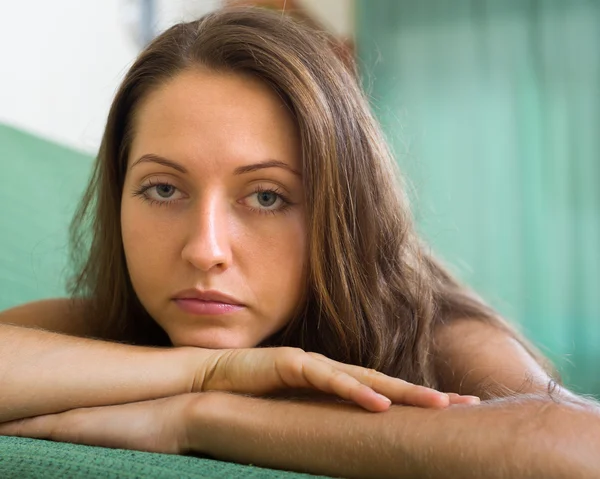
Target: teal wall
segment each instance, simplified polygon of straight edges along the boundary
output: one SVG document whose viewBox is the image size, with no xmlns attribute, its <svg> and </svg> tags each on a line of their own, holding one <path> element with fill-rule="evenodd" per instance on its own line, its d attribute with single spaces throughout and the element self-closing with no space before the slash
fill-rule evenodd
<svg viewBox="0 0 600 479">
<path fill-rule="evenodd" d="M 41 139 L 0 123 L 0 177 L 2 185 L 0 192 L 0 310 L 31 300 L 65 295 L 65 285 L 67 258 L 68 225 L 91 172 L 92 157 Z"/>
<path fill-rule="evenodd" d="M 570 385 L 581 392 L 600 393 L 600 237 L 600 2 L 580 0 L 418 0 L 357 0 L 357 42 L 364 82 L 401 166 L 412 182 L 414 211 L 421 231 L 439 255 L 454 265 L 455 271 L 509 318 L 522 325 L 522 330 L 554 360 Z"/>
</svg>

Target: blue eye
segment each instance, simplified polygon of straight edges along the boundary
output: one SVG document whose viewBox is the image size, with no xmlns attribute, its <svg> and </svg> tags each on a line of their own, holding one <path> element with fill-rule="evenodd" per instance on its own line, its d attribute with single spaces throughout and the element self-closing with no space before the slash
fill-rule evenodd
<svg viewBox="0 0 600 479">
<path fill-rule="evenodd" d="M 285 212 L 293 203 L 287 199 L 285 195 L 275 188 L 266 188 L 259 186 L 255 192 L 246 197 L 245 202 L 251 209 L 259 213 L 268 213 L 273 214 Z"/>
<path fill-rule="evenodd" d="M 164 184 L 159 184 L 154 187 L 158 195 L 163 198 L 169 198 L 173 195 L 176 190 L 172 185 Z"/>
<path fill-rule="evenodd" d="M 134 196 L 139 196 L 143 199 L 152 203 L 163 205 L 167 205 L 176 202 L 184 197 L 183 193 L 174 186 L 168 183 L 160 182 L 155 183 L 151 182 L 134 191 Z"/>
<path fill-rule="evenodd" d="M 257 197 L 258 201 L 261 205 L 261 206 L 268 207 L 272 206 L 277 200 L 279 197 L 275 192 L 271 191 L 261 191 L 257 193 Z"/>
</svg>

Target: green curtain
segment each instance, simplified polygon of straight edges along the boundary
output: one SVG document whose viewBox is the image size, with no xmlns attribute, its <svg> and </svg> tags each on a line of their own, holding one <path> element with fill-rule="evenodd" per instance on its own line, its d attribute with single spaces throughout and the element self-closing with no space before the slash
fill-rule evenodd
<svg viewBox="0 0 600 479">
<path fill-rule="evenodd" d="M 455 271 L 507 317 L 522 325 L 522 329 L 557 365 L 568 385 L 580 392 L 600 395 L 600 234 L 600 6 L 600 2 L 589 0 L 357 0 L 357 48 L 364 84 L 370 94 L 375 113 L 382 122 L 402 169 L 411 181 L 414 210 L 420 230 L 438 254 L 455 267 Z"/>
</svg>

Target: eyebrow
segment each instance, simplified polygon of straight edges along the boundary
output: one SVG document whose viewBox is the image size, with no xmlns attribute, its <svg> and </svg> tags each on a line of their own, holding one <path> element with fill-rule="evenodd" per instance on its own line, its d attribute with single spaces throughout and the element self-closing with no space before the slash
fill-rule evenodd
<svg viewBox="0 0 600 479">
<path fill-rule="evenodd" d="M 301 173 L 291 167 L 287 163 L 277 160 L 272 159 L 263 162 L 237 167 L 234 171 L 234 175 L 239 175 L 257 171 L 268 168 L 272 168 L 276 167 L 284 169 L 294 174 L 299 177 L 301 177 Z M 145 154 L 133 163 L 131 167 L 132 168 L 141 163 L 155 163 L 172 168 L 184 174 L 188 173 L 187 169 L 178 163 L 154 154 Z"/>
<path fill-rule="evenodd" d="M 156 163 L 168 167 L 172 168 L 184 174 L 187 174 L 187 169 L 181 165 L 175 162 L 154 154 L 146 154 L 142 156 L 132 164 L 131 168 L 134 168 L 136 165 L 144 163 Z"/>
<path fill-rule="evenodd" d="M 288 164 L 278 160 L 269 160 L 259 163 L 241 166 L 235 169 L 234 172 L 235 175 L 239 175 L 260 170 L 262 169 L 278 167 L 286 170 L 294 174 L 299 177 L 301 177 L 301 173 L 292 168 Z"/>
</svg>

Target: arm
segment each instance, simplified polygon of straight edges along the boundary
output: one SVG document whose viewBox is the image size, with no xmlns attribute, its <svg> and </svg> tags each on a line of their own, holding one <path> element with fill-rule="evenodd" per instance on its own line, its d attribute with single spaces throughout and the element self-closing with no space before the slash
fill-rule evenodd
<svg viewBox="0 0 600 479">
<path fill-rule="evenodd" d="M 497 397 L 501 391 L 512 396 L 485 401 L 479 406 L 455 406 L 441 411 L 398 406 L 379 414 L 369 414 L 347 405 L 282 403 L 258 399 L 221 395 L 216 398 L 207 395 L 208 405 L 192 409 L 195 420 L 191 422 L 190 447 L 226 460 L 255 463 L 259 465 L 350 477 L 512 478 L 600 478 L 600 406 L 559 388 L 548 394 L 549 377 L 517 341 L 497 329 L 480 321 L 464 320 L 437 332 L 435 361 L 443 390 L 477 395 L 485 398 Z M 489 395 L 489 386 L 496 392 Z"/>
<path fill-rule="evenodd" d="M 260 348 L 213 350 L 193 347 L 175 348 L 149 348 L 63 335 L 41 329 L 24 328 L 11 323 L 49 327 L 67 333 L 93 334 L 92 328 L 84 324 L 85 311 L 64 308 L 65 301 L 58 300 L 27 305 L 0 313 L 0 424 L 34 416 L 43 417 L 64 411 L 139 402 L 197 391 L 220 390 L 261 395 L 282 389 L 309 388 L 346 398 L 370 410 L 379 411 L 387 409 L 391 402 L 377 392 L 389 396 L 393 401 L 427 407 L 445 407 L 450 402 L 463 402 L 470 398 L 449 397 L 434 390 L 417 386 L 359 367 L 336 362 L 322 356 L 295 348 Z M 49 310 L 39 309 L 43 303 Z"/>
<path fill-rule="evenodd" d="M 395 406 L 382 414 L 372 414 L 348 405 L 284 402 L 212 392 L 174 396 L 166 399 L 94 408 L 83 408 L 0 425 L 0 434 L 36 437 L 61 441 L 173 453 L 197 452 L 209 454 L 219 459 L 255 463 L 263 466 L 353 477 L 512 477 L 584 478 L 597 476 L 600 426 L 600 413 L 596 404 L 562 392 L 554 393 L 553 401 L 544 392 L 486 402 L 479 406 L 455 406 L 448 409 L 436 410 Z"/>
<path fill-rule="evenodd" d="M 79 312 L 71 312 L 64 300 L 53 300 L 26 305 L 0 313 L 0 323 L 14 323 L 0 325 L 0 423 L 27 417 L 58 412 L 76 408 L 133 402 L 185 393 L 190 391 L 194 380 L 194 370 L 203 360 L 202 351 L 190 348 L 158 348 L 140 347 L 66 335 L 29 327 L 21 327 L 14 324 L 33 326 L 42 324 L 60 331 L 82 334 L 93 332 L 78 317 Z"/>
<path fill-rule="evenodd" d="M 133 402 L 186 393 L 191 391 L 194 376 L 191 372 L 189 351 L 183 348 L 163 349 L 133 346 L 68 336 L 45 331 L 0 324 L 0 423 L 20 418 L 53 413 L 76 408 Z"/>
<path fill-rule="evenodd" d="M 350 405 L 283 402 L 218 393 L 207 393 L 192 411 L 189 426 L 189 448 L 213 456 L 218 459 L 311 473 L 354 478 L 503 478 L 510 479 L 543 477 L 547 479 L 597 478 L 600 473 L 600 408 L 581 406 L 568 402 L 556 403 L 540 396 L 504 399 L 486 402 L 476 406 L 453 406 L 439 411 L 405 406 L 394 406 L 384 413 L 369 413 Z"/>
</svg>

